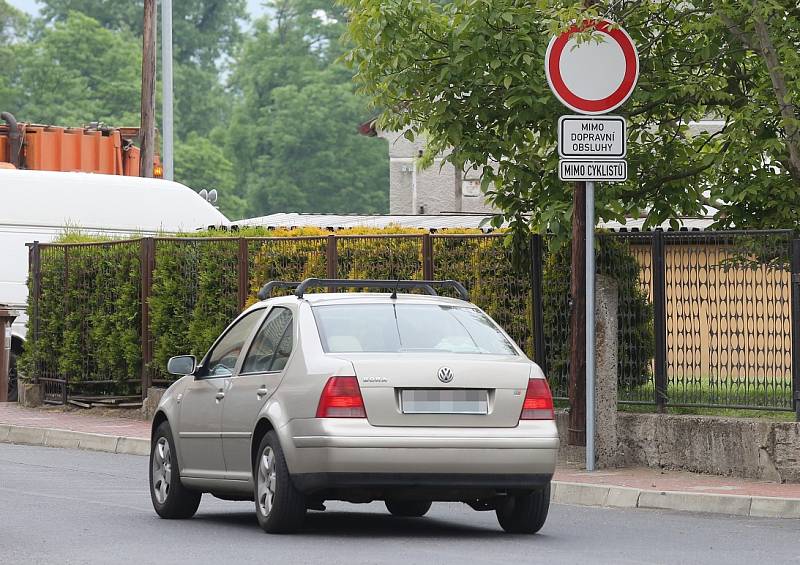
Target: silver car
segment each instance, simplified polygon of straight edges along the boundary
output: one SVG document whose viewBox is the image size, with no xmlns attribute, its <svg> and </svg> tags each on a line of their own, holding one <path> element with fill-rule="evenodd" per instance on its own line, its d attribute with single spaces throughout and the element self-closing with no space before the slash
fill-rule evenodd
<svg viewBox="0 0 800 565">
<path fill-rule="evenodd" d="M 173 357 L 168 364 L 169 372 L 183 376 L 165 392 L 153 420 L 150 474 L 151 497 L 156 512 L 163 518 L 193 517 L 203 492 L 228 500 L 254 500 L 259 525 L 267 532 L 292 532 L 300 528 L 308 509 L 323 510 L 327 499 L 363 503 L 381 499 L 393 516 L 422 517 L 435 501 L 461 501 L 476 510 L 494 510 L 504 531 L 535 534 L 546 521 L 559 441 L 554 419 L 552 398 L 543 373 L 492 319 L 469 301 L 439 296 L 434 288 L 453 286 L 466 298 L 462 285 L 451 281 L 352 281 L 309 279 L 301 283 L 270 283 L 263 291 L 266 295 L 273 286 L 297 286 L 293 295 L 266 299 L 243 312 L 221 335 L 198 365 L 192 356 Z M 354 292 L 307 293 L 311 287 L 389 287 L 392 293 Z M 414 287 L 428 294 L 401 293 Z"/>
</svg>

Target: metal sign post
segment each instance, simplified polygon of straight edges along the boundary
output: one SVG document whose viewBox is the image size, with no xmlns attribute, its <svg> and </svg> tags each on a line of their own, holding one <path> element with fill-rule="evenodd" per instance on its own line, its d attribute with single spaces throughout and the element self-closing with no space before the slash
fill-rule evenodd
<svg viewBox="0 0 800 565">
<path fill-rule="evenodd" d="M 594 348 L 595 338 L 595 309 L 594 305 L 595 271 L 595 236 L 594 232 L 595 220 L 595 181 L 586 181 L 586 258 L 585 262 L 586 272 L 586 351 L 586 471 L 595 471 L 595 444 L 594 439 L 595 417 L 595 352 Z"/>
<path fill-rule="evenodd" d="M 586 378 L 586 470 L 595 470 L 595 246 L 595 181 L 618 182 L 628 180 L 627 163 L 624 159 L 626 152 L 627 125 L 624 117 L 604 115 L 625 103 L 632 93 L 638 79 L 639 70 L 638 53 L 632 40 L 625 30 L 608 20 L 598 19 L 573 25 L 569 30 L 551 39 L 546 55 L 545 70 L 548 82 L 555 96 L 566 106 L 581 115 L 562 116 L 558 122 L 559 178 L 564 181 L 585 181 L 585 232 Z M 574 35 L 587 30 L 595 31 L 603 41 L 578 43 Z"/>
</svg>

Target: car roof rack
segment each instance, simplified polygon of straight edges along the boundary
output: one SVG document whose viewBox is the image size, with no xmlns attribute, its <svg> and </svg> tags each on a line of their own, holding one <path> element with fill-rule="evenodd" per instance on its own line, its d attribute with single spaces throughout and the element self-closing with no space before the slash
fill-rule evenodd
<svg viewBox="0 0 800 565">
<path fill-rule="evenodd" d="M 308 278 L 301 282 L 279 281 L 271 281 L 264 285 L 258 293 L 258 299 L 263 300 L 269 298 L 273 290 L 279 288 L 295 288 L 294 295 L 301 299 L 307 290 L 314 287 L 327 287 L 331 289 L 342 288 L 374 288 L 387 289 L 395 291 L 399 289 L 420 289 L 432 296 L 439 296 L 435 288 L 451 288 L 457 291 L 461 299 L 467 301 L 469 300 L 469 294 L 465 287 L 459 282 L 454 280 L 418 280 L 388 279 L 384 280 L 376 279 L 338 279 Z"/>
</svg>

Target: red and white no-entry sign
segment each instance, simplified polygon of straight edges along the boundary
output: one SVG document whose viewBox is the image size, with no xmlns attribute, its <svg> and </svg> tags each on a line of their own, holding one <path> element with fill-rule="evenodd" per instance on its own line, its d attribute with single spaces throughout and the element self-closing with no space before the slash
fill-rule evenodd
<svg viewBox="0 0 800 565">
<path fill-rule="evenodd" d="M 632 93 L 638 79 L 639 67 L 637 50 L 630 36 L 620 27 L 613 28 L 613 23 L 607 20 L 591 20 L 572 27 L 560 35 L 552 38 L 548 47 L 545 60 L 546 76 L 551 89 L 563 104 L 574 111 L 582 114 L 595 115 L 607 113 L 622 105 Z M 597 44 L 594 40 L 578 44 L 574 37 L 575 33 L 592 29 L 601 34 L 603 41 Z"/>
</svg>

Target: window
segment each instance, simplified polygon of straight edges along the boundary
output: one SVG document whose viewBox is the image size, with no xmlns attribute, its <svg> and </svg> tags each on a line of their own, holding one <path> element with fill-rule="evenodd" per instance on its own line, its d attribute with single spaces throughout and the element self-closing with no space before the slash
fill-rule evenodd
<svg viewBox="0 0 800 565">
<path fill-rule="evenodd" d="M 262 308 L 250 312 L 236 322 L 224 335 L 211 352 L 208 359 L 205 375 L 211 377 L 220 377 L 232 375 L 238 358 L 244 345 L 264 311 Z"/>
<path fill-rule="evenodd" d="M 357 304 L 318 306 L 313 309 L 325 351 L 334 353 L 357 352 L 433 352 L 516 355 L 516 350 L 495 323 L 476 308 L 421 304 Z"/>
<path fill-rule="evenodd" d="M 242 373 L 256 373 L 282 370 L 285 366 L 292 351 L 293 339 L 293 328 L 291 311 L 287 308 L 277 307 L 271 310 L 258 332 L 244 362 Z"/>
</svg>

